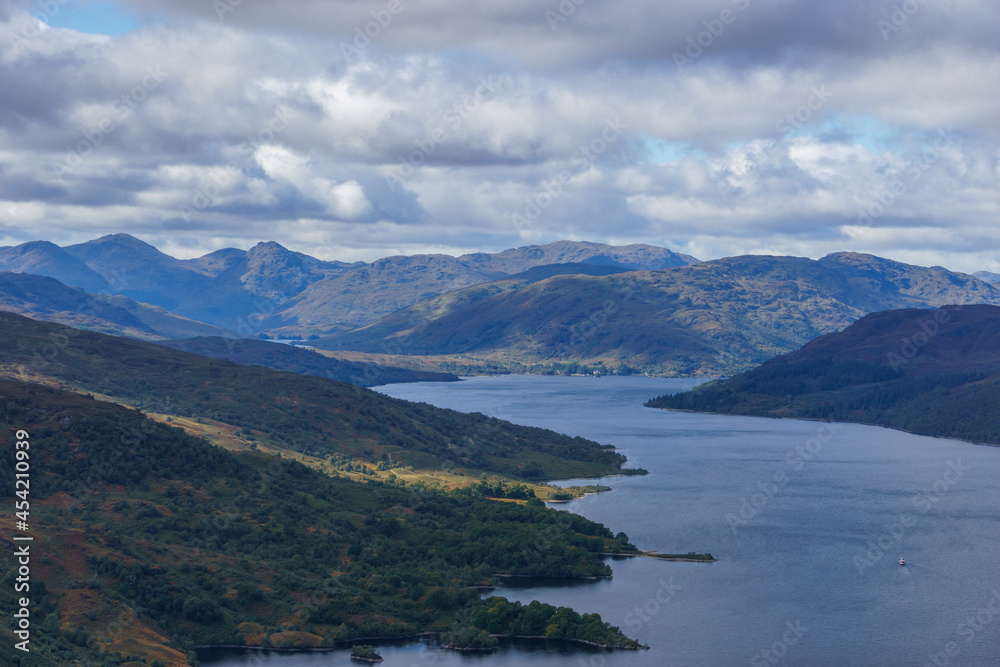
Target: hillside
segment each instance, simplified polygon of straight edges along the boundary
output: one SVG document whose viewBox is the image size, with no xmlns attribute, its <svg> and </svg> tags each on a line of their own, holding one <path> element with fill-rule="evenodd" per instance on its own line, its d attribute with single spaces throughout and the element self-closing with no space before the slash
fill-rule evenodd
<svg viewBox="0 0 1000 667">
<path fill-rule="evenodd" d="M 188 269 L 183 262 L 161 252 L 152 246 L 127 234 L 114 234 L 80 244 L 64 247 L 65 251 L 82 262 L 105 279 L 111 287 L 112 293 L 126 296 L 134 300 L 170 309 L 176 307 L 187 294 L 196 294 L 207 288 L 210 281 L 207 277 Z"/>
<path fill-rule="evenodd" d="M 921 434 L 959 438 L 982 443 L 1000 444 L 1000 339 L 1000 308 L 986 305 L 945 306 L 937 310 L 907 309 L 870 314 L 841 331 L 818 338 L 794 352 L 777 357 L 752 370 L 723 381 L 712 382 L 685 393 L 655 399 L 646 404 L 652 407 L 774 417 L 812 418 L 877 424 Z"/>
<path fill-rule="evenodd" d="M 364 328 L 313 342 L 320 349 L 355 350 L 374 352 L 397 348 L 394 344 L 402 337 L 407 337 L 416 329 L 443 319 L 450 325 L 477 315 L 479 303 L 492 308 L 492 298 L 508 295 L 555 276 L 572 275 L 605 276 L 623 273 L 627 271 L 618 267 L 572 263 L 539 266 L 511 276 L 461 289 L 426 299 L 386 316 L 377 322 Z M 405 349 L 404 354 L 424 354 L 428 352 Z M 364 342 L 378 341 L 375 347 Z M 445 353 L 453 351 L 448 348 Z"/>
<path fill-rule="evenodd" d="M 616 365 L 622 363 L 659 373 L 686 375 L 719 375 L 742 371 L 826 333 L 836 331 L 869 312 L 906 307 L 938 306 L 948 303 L 1000 303 L 1000 290 L 972 277 L 936 267 L 924 268 L 855 253 L 837 253 L 815 261 L 805 258 L 758 256 L 735 257 L 659 271 L 631 272 L 603 277 L 570 275 L 517 285 L 500 280 L 423 301 L 367 327 L 320 340 L 319 347 L 368 353 L 390 352 L 406 355 L 474 355 L 494 360 L 524 363 L 567 361 Z"/>
<path fill-rule="evenodd" d="M 321 377 L 364 386 L 402 382 L 435 381 L 457 381 L 457 376 L 432 372 L 407 370 L 385 365 L 344 361 L 322 356 L 309 350 L 253 339 L 237 338 L 232 332 L 178 316 L 162 308 L 136 302 L 124 296 L 93 295 L 66 286 L 52 278 L 27 274 L 0 272 L 0 309 L 28 317 L 106 334 L 129 337 L 158 342 L 169 347 L 210 357 Z"/>
<path fill-rule="evenodd" d="M 159 340 L 169 338 L 227 334 L 227 330 L 178 316 L 162 308 L 134 301 L 128 297 L 112 295 L 94 295 L 66 285 L 53 278 L 25 273 L 0 272 L 0 309 L 29 317 L 114 335 L 125 335 L 147 340 Z"/>
<path fill-rule="evenodd" d="M 545 508 L 537 499 L 525 504 L 495 502 L 469 493 L 437 491 L 328 478 L 295 462 L 251 452 L 235 455 L 124 407 L 24 382 L 0 380 L 0 463 L 3 504 L 14 507 L 15 440 L 27 441 L 31 478 L 26 532 L 30 537 L 30 596 L 31 653 L 14 650 L 15 547 L 10 529 L 0 538 L 4 580 L 0 598 L 0 663 L 7 665 L 193 665 L 196 645 L 221 644 L 312 647 L 359 638 L 453 631 L 474 636 L 498 619 L 483 614 L 496 600 L 484 601 L 470 586 L 490 584 L 495 573 L 606 578 L 611 573 L 598 552 L 636 553 L 626 537 L 578 516 Z M 502 633 L 538 634 L 634 648 L 637 644 L 596 616 L 535 603 L 514 615 L 504 615 Z"/>
<path fill-rule="evenodd" d="M 495 254 L 479 253 L 454 257 L 443 255 L 422 255 L 390 257 L 313 284 L 285 308 L 264 322 L 272 330 L 304 328 L 310 331 L 334 332 L 363 326 L 426 298 L 494 280 L 504 280 L 533 268 L 548 265 L 583 264 L 608 267 L 654 269 L 684 265 L 698 260 L 665 249 L 639 245 L 616 247 L 593 243 L 561 241 L 543 246 L 531 246 L 503 251 Z"/>
<path fill-rule="evenodd" d="M 383 470 L 401 468 L 475 475 L 487 472 L 527 481 L 596 476 L 620 472 L 625 457 L 584 439 L 564 436 L 542 429 L 517 426 L 500 420 L 396 400 L 360 387 L 321 378 L 213 359 L 141 341 L 107 336 L 0 312 L 0 378 L 32 380 L 103 396 L 153 414 L 186 418 L 180 422 L 211 437 L 227 433 L 247 445 L 273 448 L 310 457 L 324 465 L 348 464 L 355 470 L 360 461 Z"/>
<path fill-rule="evenodd" d="M 450 374 L 414 371 L 373 364 L 344 361 L 323 356 L 311 350 L 294 346 L 253 339 L 235 339 L 212 336 L 180 340 L 163 341 L 159 343 L 170 348 L 209 357 L 307 375 L 316 376 L 365 387 L 394 383 L 412 382 L 459 381 L 458 377 Z"/>
</svg>

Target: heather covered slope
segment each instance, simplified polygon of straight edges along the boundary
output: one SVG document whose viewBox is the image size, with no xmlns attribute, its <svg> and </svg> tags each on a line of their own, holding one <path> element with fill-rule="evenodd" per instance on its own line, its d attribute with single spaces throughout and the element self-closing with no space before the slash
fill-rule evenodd
<svg viewBox="0 0 1000 667">
<path fill-rule="evenodd" d="M 647 404 L 652 407 L 774 417 L 816 418 L 877 424 L 922 434 L 957 438 L 1000 445 L 1000 308 L 986 305 L 945 306 L 937 310 L 907 309 L 870 314 L 841 331 L 818 338 L 794 352 L 777 357 L 752 370 L 732 378 L 703 385 L 683 394 L 658 397 Z"/>
<path fill-rule="evenodd" d="M 607 276 L 558 276 L 527 284 L 496 281 L 426 300 L 364 328 L 335 336 L 319 343 L 325 347 L 375 353 L 393 349 L 400 354 L 425 355 L 472 354 L 527 363 L 557 361 L 624 363 L 656 372 L 686 375 L 735 373 L 794 349 L 815 337 L 838 330 L 869 312 L 905 307 L 939 306 L 948 303 L 1000 303 L 1000 290 L 973 277 L 936 267 L 916 267 L 868 255 L 840 252 L 817 261 L 804 258 L 759 256 L 734 257 L 660 271 L 631 272 Z"/>
</svg>

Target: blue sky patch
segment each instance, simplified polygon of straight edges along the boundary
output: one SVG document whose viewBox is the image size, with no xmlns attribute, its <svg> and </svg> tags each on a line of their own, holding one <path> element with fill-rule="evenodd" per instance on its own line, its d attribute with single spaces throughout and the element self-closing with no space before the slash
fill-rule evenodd
<svg viewBox="0 0 1000 667">
<path fill-rule="evenodd" d="M 29 10 L 33 15 L 52 27 L 70 29 L 94 34 L 117 35 L 141 27 L 142 23 L 136 16 L 115 3 L 105 2 L 87 2 L 79 0 L 70 0 L 62 2 L 55 1 L 43 8 L 37 4 Z"/>
</svg>

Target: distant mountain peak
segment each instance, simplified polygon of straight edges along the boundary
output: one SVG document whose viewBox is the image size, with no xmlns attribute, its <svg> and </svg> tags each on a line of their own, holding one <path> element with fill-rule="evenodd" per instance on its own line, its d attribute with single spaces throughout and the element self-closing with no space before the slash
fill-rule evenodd
<svg viewBox="0 0 1000 667">
<path fill-rule="evenodd" d="M 104 243 L 109 243 L 135 245 L 147 246 L 152 248 L 156 247 L 128 233 L 116 233 L 109 234 L 87 242 L 91 244 Z"/>
<path fill-rule="evenodd" d="M 246 252 L 256 254 L 267 252 L 276 252 L 289 253 L 293 252 L 275 241 L 261 241 L 256 244 Z"/>
<path fill-rule="evenodd" d="M 986 271 L 978 271 L 971 275 L 973 275 L 977 278 L 985 282 L 990 283 L 996 283 L 1000 282 L 1000 274 L 992 272 Z"/>
<path fill-rule="evenodd" d="M 100 238 L 62 248 L 67 252 L 76 256 L 86 262 L 97 256 L 107 256 L 112 253 L 126 252 L 131 253 L 139 253 L 141 257 L 156 257 L 161 260 L 168 260 L 172 262 L 180 262 L 173 257 L 162 252 L 154 246 L 127 233 L 108 234 Z"/>
<path fill-rule="evenodd" d="M 67 285 L 78 287 L 93 293 L 101 293 L 110 291 L 110 286 L 104 278 L 90 268 L 82 261 L 55 244 L 47 241 L 31 241 L 14 247 L 0 248 L 0 270 L 29 274 L 49 276 Z"/>
<path fill-rule="evenodd" d="M 46 249 L 55 249 L 60 247 L 50 241 L 42 240 L 35 240 L 26 242 L 15 247 L 25 250 Z"/>
</svg>

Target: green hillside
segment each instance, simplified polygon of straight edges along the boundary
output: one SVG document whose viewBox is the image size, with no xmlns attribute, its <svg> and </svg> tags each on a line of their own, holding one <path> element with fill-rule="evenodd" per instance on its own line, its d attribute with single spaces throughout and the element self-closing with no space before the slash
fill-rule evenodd
<svg viewBox="0 0 1000 667">
<path fill-rule="evenodd" d="M 12 531 L 4 530 L 0 598 L 0 663 L 7 665 L 193 665 L 193 647 L 204 644 L 319 646 L 355 638 L 452 631 L 462 636 L 477 636 L 470 613 L 487 604 L 471 586 L 488 584 L 495 573 L 605 577 L 611 573 L 597 552 L 636 553 L 626 537 L 578 516 L 545 508 L 538 500 L 523 504 L 495 502 L 467 492 L 444 492 L 328 478 L 295 462 L 251 452 L 235 455 L 121 406 L 24 382 L 0 380 L 0 463 L 3 503 L 13 507 L 16 433 L 28 432 L 31 479 L 29 500 L 31 653 L 16 652 L 12 633 L 16 571 Z M 558 628 L 557 636 L 632 647 L 636 644 L 595 616 L 549 607 L 509 619 L 509 630 Z"/>
<path fill-rule="evenodd" d="M 93 393 L 148 412 L 184 417 L 220 425 L 207 430 L 213 435 L 225 425 L 236 428 L 252 445 L 272 446 L 326 460 L 356 460 L 385 467 L 408 466 L 416 469 L 494 473 L 526 481 L 598 476 L 622 472 L 624 456 L 585 439 L 568 437 L 543 429 L 519 426 L 477 414 L 471 415 L 395 399 L 356 386 L 320 378 L 208 358 L 141 341 L 113 337 L 0 313 L 0 378 L 37 380 L 83 393 Z"/>
<path fill-rule="evenodd" d="M 981 443 L 1000 444 L 1000 308 L 993 305 L 945 306 L 938 310 L 907 309 L 870 314 L 838 333 L 823 336 L 796 351 L 768 361 L 760 367 L 731 378 L 702 385 L 689 392 L 656 398 L 647 404 L 651 407 L 773 417 L 810 418 L 876 424 L 921 434 L 958 438 Z"/>
</svg>

